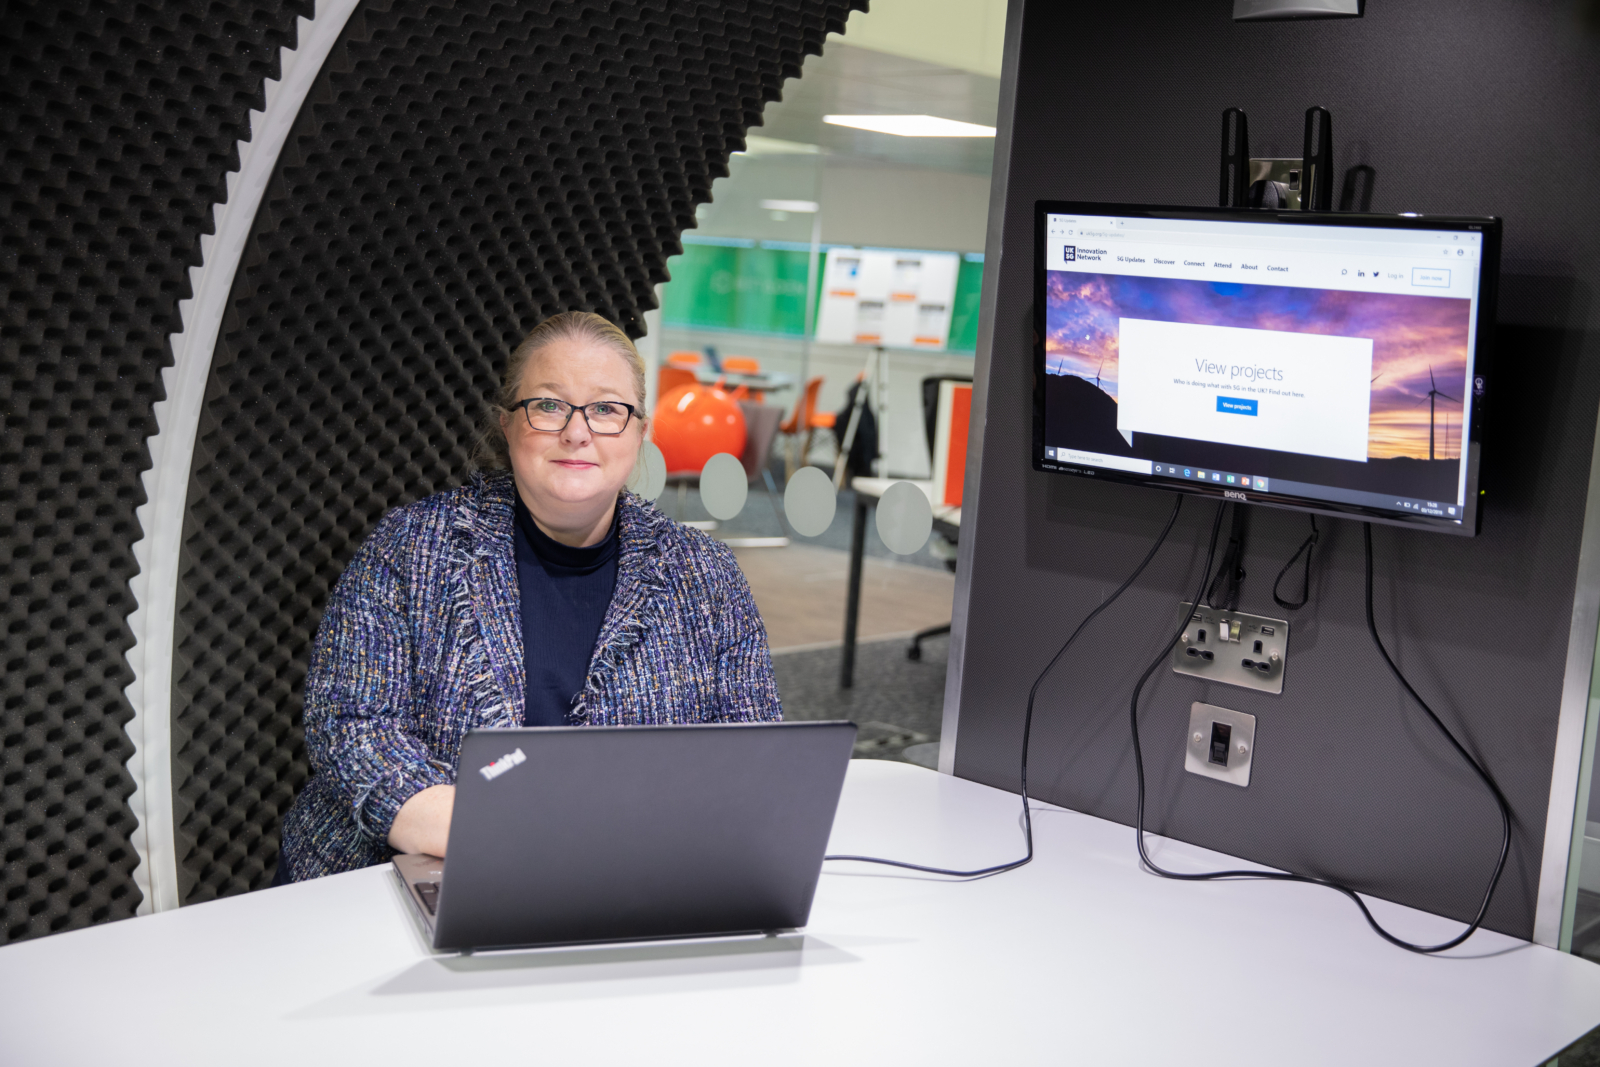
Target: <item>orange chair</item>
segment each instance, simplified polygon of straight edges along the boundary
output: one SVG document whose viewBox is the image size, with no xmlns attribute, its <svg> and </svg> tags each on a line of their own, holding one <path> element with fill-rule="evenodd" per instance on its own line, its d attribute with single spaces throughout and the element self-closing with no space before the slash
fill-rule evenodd
<svg viewBox="0 0 1600 1067">
<path fill-rule="evenodd" d="M 702 359 L 701 354 L 690 351 L 675 351 L 669 355 L 666 362 L 667 366 L 689 370 L 694 370 L 700 366 Z"/>
<path fill-rule="evenodd" d="M 693 371 L 674 366 L 661 366 L 658 370 L 658 382 L 656 394 L 657 398 L 663 397 L 673 390 L 681 386 L 697 384 L 697 379 Z"/>
<path fill-rule="evenodd" d="M 821 429 L 832 429 L 835 424 L 835 413 L 815 411 L 816 401 L 823 379 L 819 376 L 808 381 L 791 417 L 780 426 L 780 432 L 790 438 L 790 446 L 786 459 L 786 478 L 792 476 L 796 468 L 804 463 L 810 451 L 815 431 Z M 805 435 L 797 457 L 793 446 L 801 440 L 801 434 Z"/>
<path fill-rule="evenodd" d="M 723 371 L 730 374 L 751 375 L 760 375 L 760 365 L 759 361 L 751 357 L 733 355 L 724 357 L 720 360 Z M 755 403 L 764 403 L 764 390 L 749 390 L 748 395 Z M 740 388 L 746 388 L 743 384 Z"/>
</svg>

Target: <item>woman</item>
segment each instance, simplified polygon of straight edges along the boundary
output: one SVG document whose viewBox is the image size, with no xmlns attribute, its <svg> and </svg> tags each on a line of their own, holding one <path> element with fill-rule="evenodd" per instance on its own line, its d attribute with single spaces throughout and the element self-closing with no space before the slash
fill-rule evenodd
<svg viewBox="0 0 1600 1067">
<path fill-rule="evenodd" d="M 775 721 L 781 715 L 762 621 L 729 549 L 699 532 L 677 525 L 624 487 L 638 459 L 645 432 L 643 362 L 626 334 L 596 314 L 569 312 L 544 321 L 514 350 L 479 451 L 481 468 L 468 485 L 396 509 L 383 518 L 335 585 L 318 632 L 305 685 L 304 722 L 313 774 L 285 818 L 278 881 L 300 880 L 384 862 L 396 851 L 445 855 L 460 742 L 467 729 L 566 724 L 593 725 Z"/>
</svg>

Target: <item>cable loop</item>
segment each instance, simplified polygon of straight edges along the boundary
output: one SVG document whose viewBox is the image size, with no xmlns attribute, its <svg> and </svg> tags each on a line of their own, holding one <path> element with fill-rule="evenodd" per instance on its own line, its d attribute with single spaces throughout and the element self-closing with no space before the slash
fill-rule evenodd
<svg viewBox="0 0 1600 1067">
<path fill-rule="evenodd" d="M 922 872 L 962 878 L 976 878 L 1005 872 L 1027 864 L 1034 856 L 1034 845 L 1028 794 L 1028 758 L 1035 699 L 1041 684 L 1088 625 L 1120 597 L 1144 571 L 1167 539 L 1181 511 L 1184 496 L 1176 494 L 1173 508 L 1161 532 L 1141 562 L 1114 592 L 1085 617 L 1036 678 L 1029 693 L 1024 722 L 1020 774 L 1020 783 L 1026 852 L 1024 857 L 1016 861 L 968 871 L 951 870 L 886 859 L 856 855 L 826 855 L 825 860 L 873 863 Z"/>
<path fill-rule="evenodd" d="M 1482 925 L 1508 858 L 1511 829 L 1509 806 L 1497 784 L 1461 744 L 1407 680 L 1387 652 L 1376 627 L 1373 605 L 1373 554 L 1370 523 L 1363 523 L 1365 554 L 1365 606 L 1369 634 L 1386 665 L 1404 689 L 1490 791 L 1498 807 L 1502 825 L 1502 835 L 1498 857 L 1476 915 L 1459 935 L 1436 945 L 1421 945 L 1399 938 L 1380 925 L 1356 890 L 1334 880 L 1275 871 L 1231 870 L 1184 874 L 1163 869 L 1151 859 L 1146 848 L 1144 822 L 1146 787 L 1138 725 L 1138 700 L 1143 687 L 1182 635 L 1181 627 L 1139 679 L 1130 702 L 1130 719 L 1137 779 L 1136 814 L 1136 842 L 1140 859 L 1147 869 L 1162 877 L 1185 881 L 1236 880 L 1263 880 L 1295 882 L 1318 885 L 1340 892 L 1354 902 L 1372 929 L 1385 940 L 1398 947 L 1421 954 L 1439 953 L 1462 944 Z M 1203 592 L 1215 553 L 1223 509 L 1219 505 L 1197 596 Z"/>
<path fill-rule="evenodd" d="M 1357 891 L 1335 880 L 1276 871 L 1232 870 L 1182 874 L 1161 868 L 1150 858 L 1145 841 L 1146 782 L 1139 731 L 1138 702 L 1144 685 L 1167 658 L 1189 621 L 1186 617 L 1136 683 L 1130 702 L 1130 724 L 1137 783 L 1136 806 L 1136 844 L 1141 863 L 1153 874 L 1180 881 L 1255 880 L 1295 882 L 1323 886 L 1349 897 L 1377 935 L 1395 946 L 1421 954 L 1439 953 L 1462 944 L 1481 927 L 1507 862 L 1511 833 L 1510 808 L 1499 787 L 1415 690 L 1391 658 L 1377 630 L 1373 605 L 1373 553 L 1370 523 L 1363 523 L 1365 558 L 1365 606 L 1369 635 L 1391 673 L 1489 790 L 1499 808 L 1502 836 L 1497 860 L 1476 915 L 1459 935 L 1436 945 L 1421 945 L 1405 941 L 1382 927 Z M 1022 859 L 973 870 L 955 870 L 860 855 L 827 855 L 824 860 L 863 862 L 958 878 L 978 878 L 1006 872 L 1030 863 L 1035 853 L 1028 793 L 1028 757 L 1035 700 L 1039 687 L 1087 626 L 1131 587 L 1166 541 L 1181 511 L 1183 498 L 1179 495 L 1161 533 L 1138 566 L 1114 593 L 1085 617 L 1036 678 L 1030 690 L 1024 721 L 1020 773 L 1020 787 L 1026 852 Z M 1210 585 L 1224 508 L 1220 503 L 1213 521 L 1205 563 L 1191 603 L 1198 604 Z M 1279 581 L 1302 554 L 1306 556 L 1305 595 L 1297 605 L 1279 600 L 1275 581 L 1273 598 L 1287 608 L 1303 606 L 1309 595 L 1310 556 L 1319 538 L 1314 517 L 1313 531 L 1279 575 Z"/>
<path fill-rule="evenodd" d="M 1310 520 L 1312 531 L 1280 571 L 1275 580 L 1272 589 L 1273 599 L 1278 606 L 1291 611 L 1304 607 L 1310 600 L 1311 562 L 1315 547 L 1320 539 L 1315 515 L 1310 515 Z M 1279 594 L 1279 586 L 1284 578 L 1304 553 L 1304 567 L 1302 595 L 1298 601 L 1292 602 L 1283 599 Z"/>
</svg>

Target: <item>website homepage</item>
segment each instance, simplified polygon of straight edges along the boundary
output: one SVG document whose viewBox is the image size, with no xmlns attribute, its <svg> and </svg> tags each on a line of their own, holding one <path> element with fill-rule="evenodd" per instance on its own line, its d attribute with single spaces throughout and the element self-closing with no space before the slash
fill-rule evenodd
<svg viewBox="0 0 1600 1067">
<path fill-rule="evenodd" d="M 1049 215 L 1046 224 L 1045 461 L 1065 466 L 1110 469 L 1415 513 L 1459 522 L 1466 509 L 1462 428 L 1470 424 L 1481 234 L 1466 232 Z"/>
</svg>

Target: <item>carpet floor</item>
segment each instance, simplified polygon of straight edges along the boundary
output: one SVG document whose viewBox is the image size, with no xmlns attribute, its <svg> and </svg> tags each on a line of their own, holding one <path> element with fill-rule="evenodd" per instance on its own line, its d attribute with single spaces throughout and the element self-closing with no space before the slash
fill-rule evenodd
<svg viewBox="0 0 1600 1067">
<path fill-rule="evenodd" d="M 906 658 L 907 640 L 901 639 L 858 643 L 853 688 L 839 688 L 841 648 L 837 647 L 774 654 L 773 664 L 786 721 L 848 719 L 859 726 L 855 757 L 903 760 L 927 765 L 930 750 L 922 748 L 907 755 L 905 750 L 938 742 L 942 719 L 949 638 L 944 635 L 924 641 L 921 661 Z"/>
</svg>

